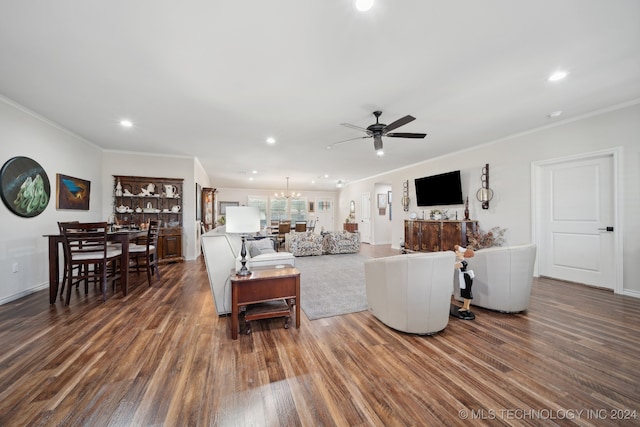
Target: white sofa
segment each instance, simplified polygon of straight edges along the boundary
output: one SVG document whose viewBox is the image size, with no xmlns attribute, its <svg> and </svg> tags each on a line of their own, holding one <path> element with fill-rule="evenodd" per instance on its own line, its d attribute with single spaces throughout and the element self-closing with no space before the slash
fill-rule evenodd
<svg viewBox="0 0 640 427">
<path fill-rule="evenodd" d="M 451 289 L 454 273 L 455 255 L 453 251 L 441 252 L 418 253 L 365 260 L 365 272 L 366 292 L 369 311 L 382 322 L 393 329 L 414 334 L 433 334 L 445 329 L 448 323 L 451 300 Z"/>
<path fill-rule="evenodd" d="M 231 312 L 231 299 L 230 276 L 232 269 L 240 270 L 240 255 L 242 243 L 240 235 L 226 234 L 223 230 L 215 229 L 201 235 L 201 244 L 212 292 L 218 315 L 226 314 Z M 281 265 L 288 265 L 295 266 L 295 258 L 291 253 L 283 252 L 267 253 L 252 257 L 250 247 L 253 241 L 247 241 L 247 268 Z"/>
<path fill-rule="evenodd" d="M 468 264 L 467 269 L 473 270 L 475 276 L 473 280 L 472 291 L 473 297 L 471 305 L 493 310 L 510 313 L 520 312 L 528 309 L 530 298 L 534 265 L 536 257 L 536 244 L 526 244 L 517 246 L 497 247 L 477 250 L 472 258 L 467 259 Z M 454 295 L 457 300 L 462 301 L 459 290 L 457 274 L 454 280 Z"/>
</svg>

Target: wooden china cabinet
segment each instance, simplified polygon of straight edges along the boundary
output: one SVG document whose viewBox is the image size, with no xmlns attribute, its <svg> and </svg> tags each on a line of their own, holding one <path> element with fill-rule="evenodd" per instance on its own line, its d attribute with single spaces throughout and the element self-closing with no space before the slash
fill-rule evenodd
<svg viewBox="0 0 640 427">
<path fill-rule="evenodd" d="M 409 251 L 430 252 L 453 250 L 455 245 L 466 246 L 468 242 L 467 235 L 467 230 L 476 231 L 477 227 L 477 221 L 471 220 L 405 220 L 404 225 L 405 245 L 405 249 Z"/>
<path fill-rule="evenodd" d="M 183 179 L 114 175 L 113 213 L 116 225 L 140 228 L 150 220 L 159 220 L 161 227 L 158 240 L 158 263 L 180 262 L 185 261 L 182 253 L 183 214 L 182 209 Z"/>
</svg>

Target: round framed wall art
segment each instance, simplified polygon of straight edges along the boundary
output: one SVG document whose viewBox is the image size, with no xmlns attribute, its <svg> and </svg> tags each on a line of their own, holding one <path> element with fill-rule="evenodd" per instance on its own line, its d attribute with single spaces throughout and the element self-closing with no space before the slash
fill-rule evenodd
<svg viewBox="0 0 640 427">
<path fill-rule="evenodd" d="M 32 159 L 27 157 L 17 156 L 6 161 L 0 170 L 0 195 L 7 208 L 15 214 L 22 217 L 33 217 L 38 215 L 44 211 L 49 203 L 50 195 L 50 183 L 47 175 L 42 166 Z"/>
</svg>

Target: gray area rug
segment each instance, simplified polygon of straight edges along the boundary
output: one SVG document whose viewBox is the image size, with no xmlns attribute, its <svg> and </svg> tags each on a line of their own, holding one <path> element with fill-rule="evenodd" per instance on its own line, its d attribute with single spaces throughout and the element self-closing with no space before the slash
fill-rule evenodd
<svg viewBox="0 0 640 427">
<path fill-rule="evenodd" d="M 364 274 L 364 261 L 371 258 L 360 254 L 338 254 L 336 255 L 329 255 L 302 257 L 296 257 L 296 267 L 301 273 L 301 308 L 310 320 L 318 319 L 367 310 Z"/>
</svg>

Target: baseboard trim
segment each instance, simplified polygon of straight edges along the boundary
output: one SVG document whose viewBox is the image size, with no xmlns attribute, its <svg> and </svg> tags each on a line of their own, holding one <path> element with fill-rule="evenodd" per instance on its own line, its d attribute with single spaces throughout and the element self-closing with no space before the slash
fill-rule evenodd
<svg viewBox="0 0 640 427">
<path fill-rule="evenodd" d="M 628 296 L 636 298 L 640 298 L 640 291 L 625 289 L 624 288 L 622 294 L 626 296 Z"/>
<path fill-rule="evenodd" d="M 19 292 L 15 294 L 0 299 L 0 305 L 2 305 L 21 298 L 36 292 L 49 288 L 49 284 L 45 283 L 32 288 L 26 289 Z"/>
</svg>

